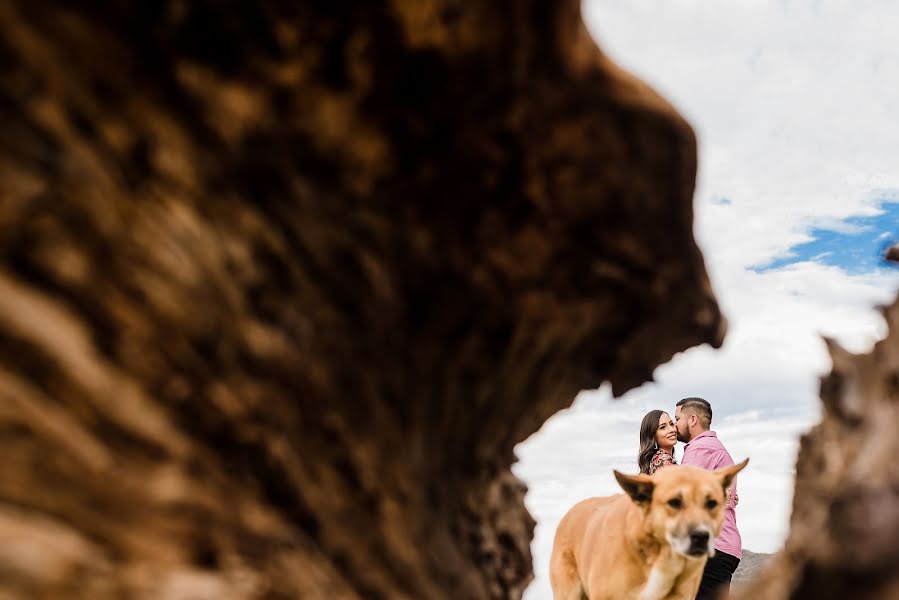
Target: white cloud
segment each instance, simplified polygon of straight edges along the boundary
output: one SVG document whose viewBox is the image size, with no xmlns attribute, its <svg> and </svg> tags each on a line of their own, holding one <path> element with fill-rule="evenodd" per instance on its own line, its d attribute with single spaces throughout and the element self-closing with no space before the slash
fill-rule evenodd
<svg viewBox="0 0 899 600">
<path fill-rule="evenodd" d="M 899 139 L 899 108 L 896 89 L 899 82 L 899 49 L 894 36 L 899 27 L 899 14 L 890 2 L 721 2 L 637 0 L 627 1 L 591 1 L 584 4 L 586 21 L 606 52 L 659 89 L 690 119 L 699 134 L 701 157 L 697 210 L 697 233 L 702 243 L 717 250 L 712 260 L 731 268 L 742 266 L 747 258 L 759 262 L 797 243 L 810 222 L 827 222 L 871 211 L 877 195 L 899 187 L 894 140 Z M 710 199 L 724 196 L 733 202 L 728 206 L 713 205 Z"/>
<path fill-rule="evenodd" d="M 899 286 L 899 272 L 886 270 L 856 275 L 811 260 L 764 273 L 748 269 L 787 254 L 792 246 L 809 241 L 812 228 L 823 225 L 845 231 L 847 217 L 877 214 L 879 200 L 899 198 L 899 56 L 899 5 L 883 0 L 852 3 L 839 0 L 809 1 L 591 0 L 584 5 L 586 21 L 605 52 L 656 87 L 680 109 L 696 128 L 701 146 L 695 229 L 714 288 L 731 327 L 723 349 L 715 352 L 706 347 L 689 350 L 656 370 L 655 381 L 610 404 L 607 392 L 583 392 L 571 410 L 558 414 L 517 450 L 521 460 L 515 470 L 531 487 L 525 502 L 539 522 L 533 546 L 537 579 L 525 595 L 527 600 L 549 599 L 548 560 L 556 524 L 570 506 L 584 497 L 617 492 L 611 468 L 634 471 L 639 421 L 649 408 L 671 407 L 678 398 L 695 394 L 709 399 L 715 408 L 715 427 L 735 459 L 751 456 L 751 467 L 740 476 L 739 524 L 746 549 L 770 552 L 783 542 L 791 500 L 792 472 L 799 434 L 818 419 L 818 379 L 830 366 L 820 335 L 833 336 L 854 352 L 865 351 L 886 332 L 882 318 L 872 307 L 890 302 Z"/>
</svg>

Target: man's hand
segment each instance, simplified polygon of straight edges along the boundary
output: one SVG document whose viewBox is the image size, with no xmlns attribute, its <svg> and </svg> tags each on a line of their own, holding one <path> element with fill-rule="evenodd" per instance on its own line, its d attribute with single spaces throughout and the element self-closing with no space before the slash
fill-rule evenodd
<svg viewBox="0 0 899 600">
<path fill-rule="evenodd" d="M 726 504 L 732 505 L 735 509 L 739 502 L 739 495 L 733 492 L 730 487 L 726 491 Z"/>
</svg>

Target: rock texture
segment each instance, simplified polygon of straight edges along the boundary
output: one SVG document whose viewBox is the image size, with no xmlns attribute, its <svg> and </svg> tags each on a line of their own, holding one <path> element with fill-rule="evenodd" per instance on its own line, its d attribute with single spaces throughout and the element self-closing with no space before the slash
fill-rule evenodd
<svg viewBox="0 0 899 600">
<path fill-rule="evenodd" d="M 827 340 L 834 368 L 821 382 L 823 421 L 802 438 L 798 460 L 790 533 L 783 551 L 772 559 L 770 568 L 738 597 L 742 599 L 840 599 L 867 600 L 899 598 L 899 573 L 896 569 L 899 553 L 899 441 L 894 428 L 899 421 L 899 305 L 898 301 L 883 311 L 891 332 L 866 355 L 852 355 L 831 340 Z"/>
<path fill-rule="evenodd" d="M 531 576 L 529 545 L 533 524 L 522 503 L 523 487 L 510 473 L 514 447 L 583 389 L 610 380 L 616 395 L 650 378 L 654 367 L 692 344 L 721 343 L 724 327 L 691 232 L 696 143 L 690 127 L 656 94 L 609 62 L 588 39 L 576 0 L 553 2 L 181 2 L 0 0 L 0 547 L 0 595 L 4 598 L 268 598 L 338 599 L 518 598 Z"/>
<path fill-rule="evenodd" d="M 768 564 L 773 555 L 769 553 L 761 553 L 753 552 L 744 548 L 742 551 L 742 556 L 737 569 L 733 574 L 732 583 L 732 589 L 737 590 L 746 585 L 755 581 L 763 571 Z"/>
</svg>

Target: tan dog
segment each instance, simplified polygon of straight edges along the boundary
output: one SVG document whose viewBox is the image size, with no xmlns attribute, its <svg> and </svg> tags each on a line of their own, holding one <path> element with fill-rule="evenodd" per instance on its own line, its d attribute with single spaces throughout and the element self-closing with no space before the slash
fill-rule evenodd
<svg viewBox="0 0 899 600">
<path fill-rule="evenodd" d="M 564 516 L 557 529 L 550 564 L 550 577 L 555 600 L 694 600 L 707 559 L 714 554 L 714 540 L 723 524 L 725 492 L 738 472 L 748 464 L 748 460 L 713 472 L 690 466 L 673 466 L 662 469 L 651 477 L 644 474 L 632 476 L 615 472 L 615 477 L 627 494 L 587 499 L 578 503 Z"/>
</svg>

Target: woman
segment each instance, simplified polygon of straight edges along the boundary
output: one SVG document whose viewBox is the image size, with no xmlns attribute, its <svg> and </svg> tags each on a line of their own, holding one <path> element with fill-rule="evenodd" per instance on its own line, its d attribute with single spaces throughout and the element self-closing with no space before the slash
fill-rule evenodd
<svg viewBox="0 0 899 600">
<path fill-rule="evenodd" d="M 638 464 L 641 472 L 651 475 L 664 466 L 678 464 L 674 458 L 673 448 L 677 441 L 675 425 L 668 413 L 660 410 L 652 410 L 644 416 L 640 429 L 640 444 L 638 456 Z"/>
</svg>

